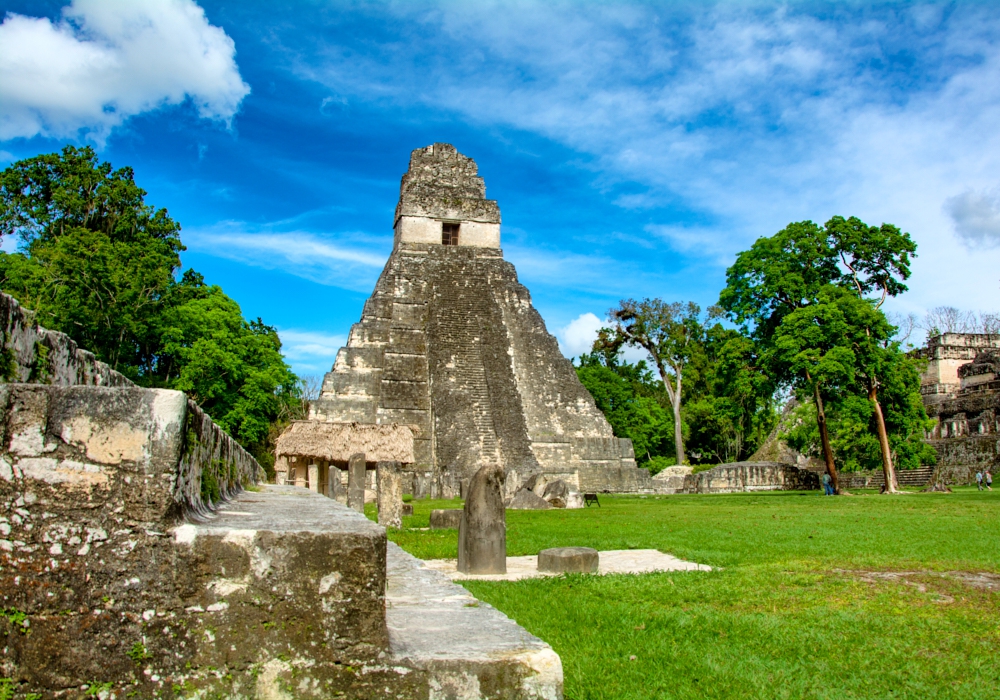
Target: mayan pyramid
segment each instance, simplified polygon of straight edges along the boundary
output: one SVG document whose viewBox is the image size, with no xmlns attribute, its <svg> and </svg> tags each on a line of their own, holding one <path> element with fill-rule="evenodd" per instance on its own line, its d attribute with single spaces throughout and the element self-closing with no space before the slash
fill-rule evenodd
<svg viewBox="0 0 1000 700">
<path fill-rule="evenodd" d="M 571 480 L 583 491 L 634 491 L 648 481 L 648 471 L 637 469 L 630 440 L 617 438 L 534 308 L 528 290 L 518 282 L 514 266 L 504 260 L 500 246 L 500 212 L 496 201 L 488 200 L 475 162 L 446 143 L 413 150 L 408 170 L 403 177 L 394 223 L 394 248 L 362 313 L 310 410 L 310 420 L 411 425 L 416 435 L 412 488 L 417 495 L 454 496 L 482 464 L 502 464 L 518 481 L 540 472 Z"/>
</svg>

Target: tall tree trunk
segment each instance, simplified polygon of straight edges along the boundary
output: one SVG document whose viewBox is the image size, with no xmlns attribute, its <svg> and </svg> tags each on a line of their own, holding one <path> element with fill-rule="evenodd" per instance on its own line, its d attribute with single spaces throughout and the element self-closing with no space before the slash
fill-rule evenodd
<svg viewBox="0 0 1000 700">
<path fill-rule="evenodd" d="M 883 412 L 877 397 L 877 385 L 874 381 L 868 393 L 868 398 L 872 402 L 875 413 L 878 437 L 882 456 L 885 483 L 883 493 L 899 493 L 898 484 L 891 455 L 891 451 L 888 439 Z"/>
<path fill-rule="evenodd" d="M 685 455 L 683 442 L 680 407 L 680 396 L 678 392 L 672 399 L 675 426 L 674 431 L 675 449 L 677 457 L 677 464 L 682 466 L 685 462 Z"/>
<path fill-rule="evenodd" d="M 822 445 L 827 472 L 830 476 L 835 493 L 840 493 L 838 476 L 834 461 L 831 443 L 829 437 L 824 407 L 819 389 L 818 384 L 814 384 L 814 395 L 817 412 L 817 419 Z"/>
<path fill-rule="evenodd" d="M 685 460 L 680 410 L 681 404 L 682 375 L 683 365 L 677 365 L 673 367 L 676 380 L 676 387 L 671 383 L 670 376 L 666 371 L 660 358 L 653 348 L 645 347 L 653 358 L 665 387 L 673 410 L 675 424 L 674 429 L 675 451 L 678 465 L 683 465 Z"/>
</svg>

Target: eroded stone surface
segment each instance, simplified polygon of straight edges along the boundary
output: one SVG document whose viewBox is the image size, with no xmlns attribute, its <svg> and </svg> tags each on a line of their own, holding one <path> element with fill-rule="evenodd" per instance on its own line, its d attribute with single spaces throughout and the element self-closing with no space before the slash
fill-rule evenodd
<svg viewBox="0 0 1000 700">
<path fill-rule="evenodd" d="M 400 475 L 400 463 L 392 461 L 377 463 L 377 503 L 379 524 L 385 527 L 401 528 L 403 511 L 402 494 Z"/>
<path fill-rule="evenodd" d="M 547 644 L 532 635 L 491 606 L 475 599 L 464 589 L 452 583 L 444 573 L 424 567 L 422 563 L 390 542 L 387 549 L 388 575 L 386 598 L 386 617 L 390 640 L 391 660 L 395 665 L 424 670 L 435 678 L 441 697 L 468 700 L 483 698 L 536 698 L 540 700 L 556 700 L 562 697 L 562 669 L 560 659 Z"/>
<path fill-rule="evenodd" d="M 585 547 L 564 547 L 541 550 L 538 556 L 538 569 L 543 572 L 560 573 L 596 573 L 599 568 L 599 555 L 596 549 Z"/>
<path fill-rule="evenodd" d="M 506 537 L 505 508 L 503 499 L 504 471 L 500 465 L 486 465 L 475 474 L 470 483 L 459 528 L 458 555 L 458 571 L 470 574 L 501 574 L 506 572 Z"/>
<path fill-rule="evenodd" d="M 458 529 L 460 524 L 463 511 L 459 509 L 436 509 L 431 511 L 430 520 L 430 529 Z"/>
<path fill-rule="evenodd" d="M 365 491 L 366 469 L 365 455 L 362 452 L 351 456 L 348 466 L 348 483 L 347 506 L 363 514 L 366 500 L 374 500 L 375 494 L 373 493 L 371 499 L 367 499 Z"/>
<path fill-rule="evenodd" d="M 132 382 L 106 364 L 97 360 L 95 354 L 80 348 L 68 335 L 40 327 L 35 322 L 33 312 L 23 308 L 12 296 L 0 293 L 0 328 L 3 350 L 12 363 L 7 369 L 9 375 L 0 377 L 0 381 L 52 384 L 61 386 L 80 385 L 105 386 L 133 386 Z"/>
<path fill-rule="evenodd" d="M 541 510 L 550 509 L 555 507 L 543 498 L 537 495 L 531 490 L 527 488 L 523 488 L 517 491 L 507 507 L 516 510 Z"/>
</svg>

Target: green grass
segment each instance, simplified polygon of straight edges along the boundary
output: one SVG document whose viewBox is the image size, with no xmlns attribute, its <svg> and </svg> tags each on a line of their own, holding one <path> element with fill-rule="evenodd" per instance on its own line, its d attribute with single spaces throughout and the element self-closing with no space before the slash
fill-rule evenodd
<svg viewBox="0 0 1000 700">
<path fill-rule="evenodd" d="M 812 492 L 652 497 L 601 497 L 601 509 L 508 512 L 508 555 L 533 554 L 546 547 L 579 545 L 605 549 L 652 548 L 722 569 L 716 571 L 626 576 L 572 576 L 516 582 L 465 582 L 467 588 L 552 645 L 563 660 L 566 698 L 1000 698 L 1000 595 L 932 572 L 1000 572 L 1000 494 L 959 488 L 954 494 L 911 494 L 889 497 L 866 493 L 851 497 L 827 498 Z M 420 558 L 456 557 L 456 531 L 425 531 L 431 508 L 460 507 L 460 501 L 415 500 L 413 517 L 404 518 L 404 530 L 390 531 L 390 538 Z M 923 571 L 900 580 L 879 580 L 864 572 Z"/>
</svg>

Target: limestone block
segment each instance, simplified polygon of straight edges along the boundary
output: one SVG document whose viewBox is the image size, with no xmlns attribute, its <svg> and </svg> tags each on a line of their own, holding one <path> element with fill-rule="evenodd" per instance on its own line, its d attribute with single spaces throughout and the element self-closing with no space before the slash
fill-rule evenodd
<svg viewBox="0 0 1000 700">
<path fill-rule="evenodd" d="M 460 524 L 463 511 L 458 509 L 436 509 L 431 511 L 430 520 L 430 525 L 431 529 L 458 529 Z"/>
<path fill-rule="evenodd" d="M 413 429 L 414 437 L 428 439 L 431 434 L 431 427 L 430 412 L 424 409 L 389 408 L 379 407 L 376 415 L 378 424 L 396 423 L 409 426 Z"/>
<path fill-rule="evenodd" d="M 586 547 L 566 547 L 542 550 L 538 556 L 538 570 L 546 572 L 567 573 L 597 573 L 599 566 L 599 554 L 597 550 Z"/>
<path fill-rule="evenodd" d="M 382 347 L 344 347 L 339 350 L 334 365 L 334 372 L 370 372 L 381 367 L 382 363 Z"/>
<path fill-rule="evenodd" d="M 390 322 L 387 320 L 369 319 L 365 319 L 363 323 L 353 324 L 349 338 L 349 347 L 375 347 L 380 348 L 389 342 L 389 336 Z"/>
<path fill-rule="evenodd" d="M 382 380 L 380 391 L 380 407 L 387 408 L 414 409 L 428 410 L 430 406 L 430 397 L 427 382 L 388 380 Z"/>
<path fill-rule="evenodd" d="M 366 397 L 378 397 L 381 387 L 381 373 L 376 371 L 362 373 L 358 372 L 330 373 L 325 381 L 325 387 L 330 386 L 334 396 L 341 397 L 349 396 Z"/>
<path fill-rule="evenodd" d="M 416 303 L 398 302 L 398 301 L 393 304 L 392 318 L 394 327 L 404 327 L 423 328 L 427 320 L 427 304 L 418 302 Z"/>
<path fill-rule="evenodd" d="M 459 528 L 458 561 L 458 571 L 468 574 L 506 574 L 506 537 L 505 510 L 503 498 L 504 468 L 499 465 L 486 465 L 478 470 L 471 480 Z"/>
<path fill-rule="evenodd" d="M 380 461 L 377 465 L 377 493 L 378 523 L 384 527 L 402 528 L 402 489 L 400 469 L 400 463 L 393 461 Z"/>
<path fill-rule="evenodd" d="M 392 319 L 392 300 L 382 297 L 376 297 L 372 296 L 365 302 L 362 314 L 363 318 L 388 319 Z"/>
<path fill-rule="evenodd" d="M 332 394 L 315 400 L 310 403 L 310 410 L 309 419 L 332 422 L 354 422 L 376 424 L 377 408 L 377 400 L 373 397 L 337 397 Z"/>
<path fill-rule="evenodd" d="M 527 488 L 521 488 L 513 497 L 507 507 L 516 510 L 543 510 L 553 508 L 553 505 Z"/>
<path fill-rule="evenodd" d="M 384 380 L 402 380 L 426 382 L 428 378 L 426 358 L 422 355 L 401 354 L 387 351 L 384 356 L 383 363 L 383 372 L 382 376 Z"/>
<path fill-rule="evenodd" d="M 568 483 L 560 479 L 556 479 L 546 485 L 543 494 L 543 499 L 547 501 L 556 508 L 566 508 L 570 499 L 570 494 L 575 492 Z M 579 499 L 582 507 L 582 498 Z"/>
<path fill-rule="evenodd" d="M 347 506 L 361 513 L 364 513 L 365 491 L 366 466 L 364 453 L 356 453 L 350 457 L 348 469 L 348 491 Z"/>
<path fill-rule="evenodd" d="M 417 355 L 425 354 L 427 350 L 426 337 L 426 333 L 421 329 L 414 329 L 392 328 L 389 331 L 389 343 L 395 352 Z"/>
</svg>

